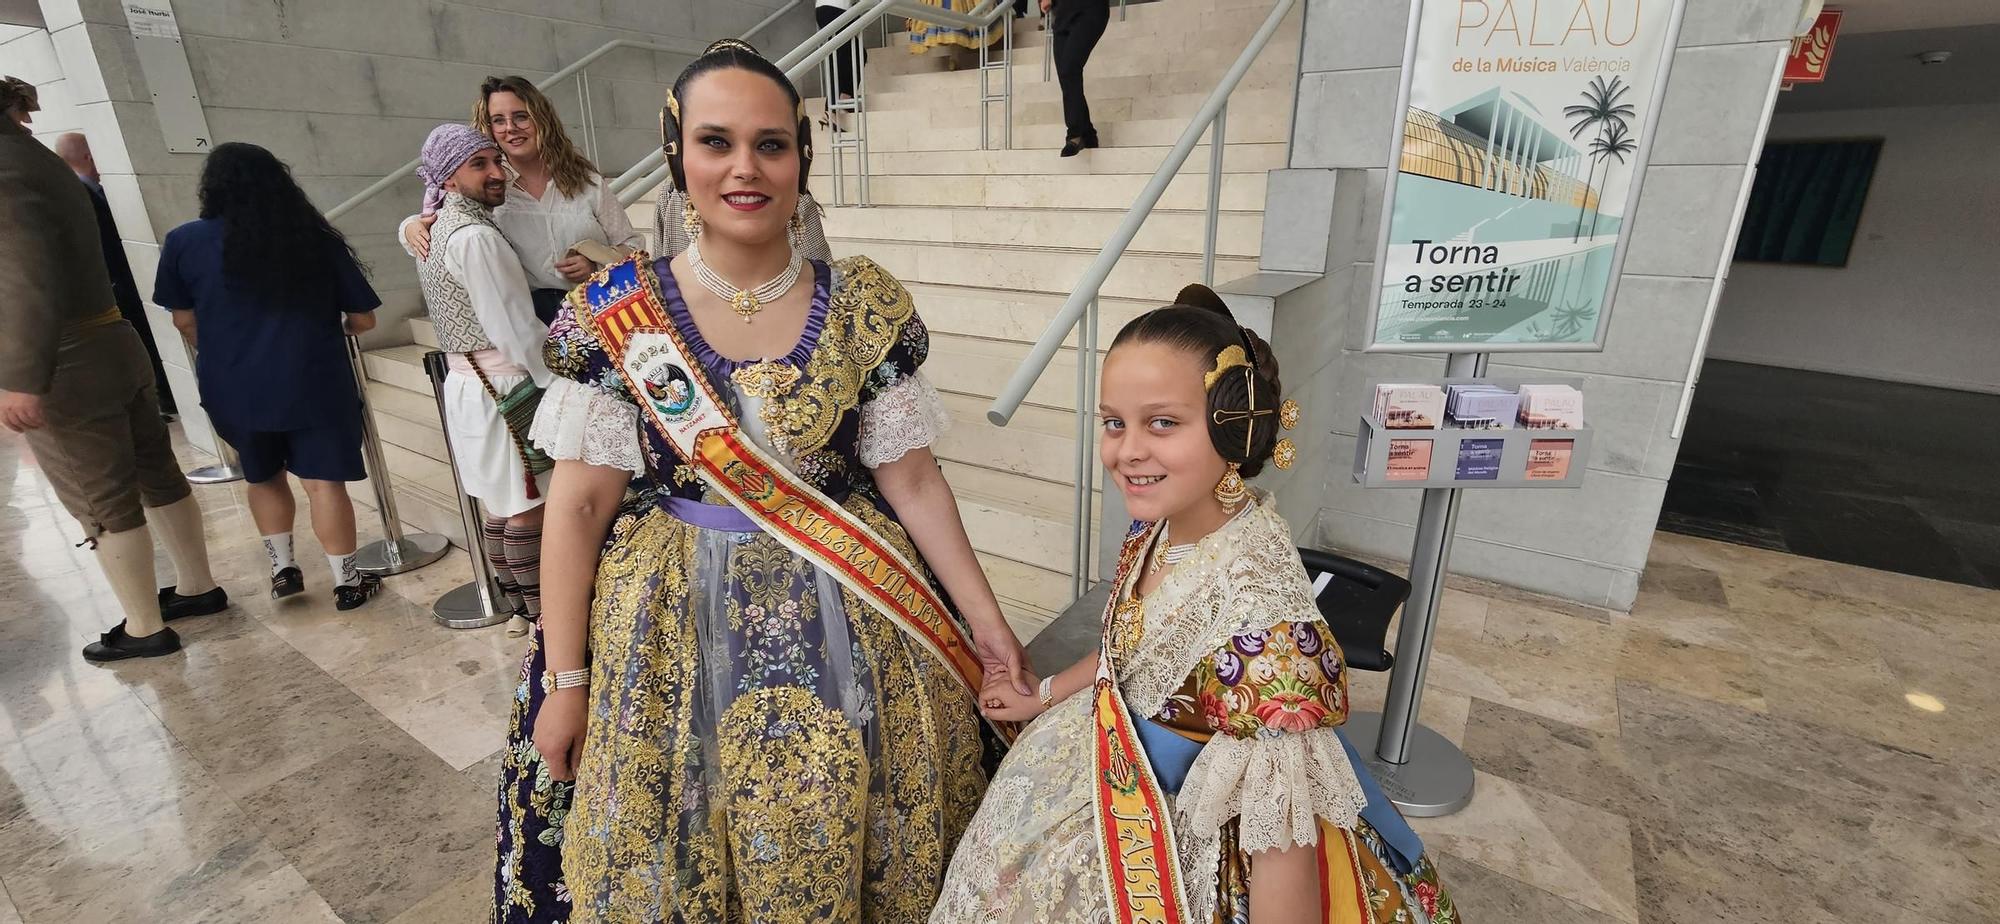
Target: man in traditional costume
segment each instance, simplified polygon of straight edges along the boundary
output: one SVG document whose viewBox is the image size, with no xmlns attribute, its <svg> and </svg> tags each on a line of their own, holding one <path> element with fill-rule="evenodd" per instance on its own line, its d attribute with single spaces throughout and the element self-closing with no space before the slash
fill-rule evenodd
<svg viewBox="0 0 2000 924">
<path fill-rule="evenodd" d="M 94 209 L 113 290 L 121 316 L 133 325 L 148 355 L 162 411 L 170 420 L 177 410 L 151 328 L 145 317 L 145 308 L 121 243 L 121 237 L 101 182 L 101 177 L 87 139 L 82 133 L 70 132 L 57 137 L 55 150 L 86 188 Z"/>
<path fill-rule="evenodd" d="M 163 621 L 218 612 L 227 607 L 227 596 L 211 577 L 199 507 L 177 463 L 160 412 L 154 379 L 138 334 L 120 314 L 107 271 L 96 218 L 86 192 L 61 159 L 11 116 L 0 124 L 0 260 L 0 410 L 0 423 L 25 436 L 56 496 L 80 522 L 126 618 L 82 651 L 86 660 L 105 661 L 167 655 L 180 649 L 179 637 Z M 148 510 L 178 573 L 175 587 L 157 590 Z M 13 114 L 32 104 L 11 80 L 0 87 L 0 108 Z"/>
<path fill-rule="evenodd" d="M 491 209 L 505 201 L 507 179 L 495 141 L 463 124 L 438 125 L 424 144 L 420 174 L 426 182 L 424 215 L 436 214 L 428 256 L 416 264 L 430 316 L 451 373 L 444 384 L 445 426 L 462 486 L 487 509 L 482 533 L 485 551 L 517 618 L 532 620 L 540 615 L 539 566 L 543 498 L 549 464 L 525 442 L 534 407 L 551 375 L 541 356 L 547 332 L 534 313 L 531 290 L 521 262 L 492 219 Z"/>
</svg>

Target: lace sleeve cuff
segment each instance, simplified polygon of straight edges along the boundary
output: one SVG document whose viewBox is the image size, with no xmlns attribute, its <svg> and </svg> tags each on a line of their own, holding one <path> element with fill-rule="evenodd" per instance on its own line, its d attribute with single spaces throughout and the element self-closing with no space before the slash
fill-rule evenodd
<svg viewBox="0 0 2000 924">
<path fill-rule="evenodd" d="M 645 470 L 644 452 L 638 428 L 638 408 L 612 395 L 570 379 L 556 377 L 551 383 L 538 407 L 528 435 L 534 444 L 555 459 L 585 462 L 642 474 Z"/>
<path fill-rule="evenodd" d="M 1246 740 L 1217 734 L 1198 755 L 1175 802 L 1180 821 L 1191 833 L 1208 834 L 1234 818 L 1242 818 L 1239 827 L 1240 848 L 1247 852 L 1310 845 L 1319 837 L 1316 816 L 1350 829 L 1367 799 L 1333 728 L 1317 728 L 1297 733 L 1272 732 Z"/>
<path fill-rule="evenodd" d="M 937 390 L 919 373 L 912 373 L 886 388 L 862 407 L 858 443 L 859 460 L 870 469 L 901 459 L 910 451 L 929 446 L 949 428 L 949 418 Z"/>
</svg>

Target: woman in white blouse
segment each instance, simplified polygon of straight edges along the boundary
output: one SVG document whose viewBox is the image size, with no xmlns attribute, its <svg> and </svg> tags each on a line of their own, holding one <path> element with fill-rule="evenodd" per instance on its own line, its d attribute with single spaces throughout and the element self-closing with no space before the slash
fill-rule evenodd
<svg viewBox="0 0 2000 924">
<path fill-rule="evenodd" d="M 571 248 L 586 239 L 630 252 L 645 245 L 605 180 L 569 138 L 552 103 L 528 79 L 519 76 L 489 77 L 481 86 L 472 125 L 499 143 L 510 170 L 510 187 L 505 202 L 494 210 L 494 219 L 518 255 L 533 288 L 536 315 L 545 324 L 551 321 L 565 293 L 594 273 L 599 266 Z M 420 259 L 428 255 L 430 219 L 412 215 L 399 229 L 406 250 Z"/>
</svg>

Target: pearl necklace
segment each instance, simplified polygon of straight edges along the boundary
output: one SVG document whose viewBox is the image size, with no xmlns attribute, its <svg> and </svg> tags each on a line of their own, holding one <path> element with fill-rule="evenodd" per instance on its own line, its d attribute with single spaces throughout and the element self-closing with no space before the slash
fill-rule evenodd
<svg viewBox="0 0 2000 924">
<path fill-rule="evenodd" d="M 1148 572 L 1156 572 L 1166 566 L 1180 564 L 1191 556 L 1198 547 L 1198 543 L 1190 543 L 1179 545 L 1169 545 L 1170 523 L 1162 523 L 1161 534 L 1155 546 L 1154 553 Z"/>
<path fill-rule="evenodd" d="M 730 304 L 731 308 L 747 324 L 763 309 L 764 305 L 781 297 L 795 285 L 801 276 L 805 261 L 795 250 L 785 270 L 776 277 L 752 289 L 738 289 L 722 277 L 701 258 L 697 242 L 691 241 L 686 251 L 697 280 L 705 288 Z"/>
</svg>

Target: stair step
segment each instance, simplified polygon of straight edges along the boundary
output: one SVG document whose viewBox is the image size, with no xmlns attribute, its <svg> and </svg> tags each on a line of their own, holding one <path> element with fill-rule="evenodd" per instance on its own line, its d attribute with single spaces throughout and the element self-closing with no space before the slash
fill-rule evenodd
<svg viewBox="0 0 2000 924">
<path fill-rule="evenodd" d="M 1067 299 L 1067 294 L 1014 291 L 988 288 L 941 285 L 902 280 L 912 294 L 926 325 L 933 333 L 951 333 L 975 338 L 1030 343 L 1038 339 Z M 1098 340 L 1100 347 L 1107 347 L 1118 330 L 1135 317 L 1166 303 L 1160 300 L 1100 298 Z M 1074 329 L 1065 340 L 1066 345 L 1075 346 Z"/>
<path fill-rule="evenodd" d="M 843 240 L 835 246 L 843 253 L 865 253 L 902 280 L 957 286 L 1067 293 L 1098 256 L 1096 249 L 1008 248 L 966 244 L 930 244 L 906 241 Z M 1183 286 L 1202 279 L 1201 257 L 1171 254 L 1129 253 L 1114 268 L 1099 291 L 1104 296 L 1152 301 L 1167 305 Z M 1225 281 L 1257 271 L 1255 258 L 1221 257 L 1216 260 L 1216 279 Z"/>
<path fill-rule="evenodd" d="M 938 129 L 902 127 L 882 130 L 871 124 L 869 131 L 870 152 L 933 152 L 950 153 L 978 149 L 981 142 L 978 127 Z M 1098 125 L 1101 144 L 1107 147 L 1170 146 L 1176 143 L 1190 119 L 1178 118 L 1117 122 Z M 1227 128 L 1228 142 L 1283 143 L 1289 138 L 1290 111 L 1279 113 L 1251 113 L 1249 118 L 1229 118 Z M 1013 149 L 1052 152 L 1060 147 L 1064 138 L 1061 125 L 1016 126 Z M 997 148 L 1004 143 L 996 111 L 989 141 Z M 1088 150 L 1081 157 L 1092 156 Z"/>
<path fill-rule="evenodd" d="M 998 394 L 1028 353 L 1029 344 L 968 338 L 932 331 L 930 359 L 924 367 L 928 378 L 940 389 L 972 396 L 992 396 Z M 1042 408 L 1069 413 L 1076 408 L 1076 352 L 1066 348 L 1057 352 L 1042 375 L 1030 389 L 1027 401 Z"/>
<path fill-rule="evenodd" d="M 947 109 L 968 106 L 967 97 L 977 97 L 977 76 L 943 73 L 908 77 L 901 83 L 891 80 L 866 85 L 863 89 L 869 112 L 879 112 L 933 108 Z M 1202 99 L 1215 88 L 1220 73 L 1181 71 L 1102 78 L 1093 71 L 1086 75 L 1086 91 L 1094 109 L 1099 99 L 1192 95 Z M 1260 60 L 1245 75 L 1234 93 L 1269 92 L 1289 97 L 1296 82 L 1296 70 Z M 1061 102 L 1061 93 L 1057 80 L 1043 80 L 1038 72 L 1027 81 L 1017 79 L 1012 89 L 1016 105 Z M 817 115 L 823 110 L 823 98 L 809 99 L 806 106 Z"/>
<path fill-rule="evenodd" d="M 1065 175 L 1034 177 L 1021 175 L 900 175 L 877 173 L 870 180 L 870 203 L 879 206 L 924 206 L 974 208 L 1100 209 L 1124 213 L 1133 205 L 1151 177 L 1141 175 Z M 1232 212 L 1262 212 L 1268 177 L 1262 174 L 1224 174 L 1220 184 L 1220 209 Z M 1209 189 L 1205 172 L 1183 173 L 1171 179 L 1155 208 L 1173 211 L 1205 211 Z M 833 180 L 823 176 L 812 179 L 813 196 L 826 203 L 832 202 Z M 858 181 L 851 177 L 844 181 L 849 196 L 858 196 Z"/>
<path fill-rule="evenodd" d="M 1206 10 L 1184 6 L 1171 12 L 1133 19 L 1129 9 L 1123 22 L 1114 16 L 1090 61 L 1093 67 L 1106 60 L 1150 62 L 1155 69 L 1178 66 L 1173 56 L 1225 48 L 1233 60 L 1261 24 L 1273 4 L 1254 0 Z M 908 32 L 892 34 L 888 45 L 869 52 L 866 63 L 870 78 L 879 73 L 905 75 L 961 67 L 976 67 L 977 51 L 951 46 L 916 52 L 910 45 Z M 1047 32 L 1038 33 L 1028 19 L 1015 21 L 1017 60 L 1032 57 L 1038 70 Z M 1301 15 L 1294 11 L 1271 41 L 1273 46 L 1295 47 Z M 996 33 L 990 46 L 993 57 L 1001 54 L 1001 41 Z M 1292 42 L 1283 43 L 1288 29 Z"/>
<path fill-rule="evenodd" d="M 877 131 L 977 129 L 981 113 L 978 107 L 965 102 L 949 106 L 950 94 L 942 94 L 938 105 L 919 108 L 893 108 L 883 105 L 870 105 L 866 128 L 872 141 Z M 1209 94 L 1205 92 L 1164 96 L 1110 97 L 1092 96 L 1089 101 L 1092 120 L 1099 125 L 1158 119 L 1188 120 L 1199 111 Z M 1292 107 L 1292 95 L 1287 89 L 1238 89 L 1229 101 L 1230 121 L 1271 116 L 1289 119 Z M 1014 105 L 1014 124 L 1017 135 L 1028 128 L 1064 125 L 1061 100 L 1017 101 Z M 996 106 L 989 114 L 996 127 L 1001 110 Z"/>
<path fill-rule="evenodd" d="M 1110 210 L 961 208 L 895 206 L 891 207 L 828 209 L 824 223 L 829 239 L 882 239 L 996 245 L 1022 244 L 1081 249 L 1101 248 L 1125 217 L 1124 213 Z M 1129 248 L 1134 251 L 1200 253 L 1205 245 L 1206 217 L 1203 213 L 1155 211 L 1147 220 Z M 1218 217 L 1217 250 L 1223 255 L 1256 256 L 1261 245 L 1262 214 L 1257 212 L 1223 212 Z"/>
<path fill-rule="evenodd" d="M 364 366 L 369 379 L 393 385 L 404 390 L 424 394 L 432 393 L 430 381 L 422 366 L 422 356 L 432 348 L 418 345 L 405 345 L 367 351 L 363 356 Z"/>
<path fill-rule="evenodd" d="M 1098 148 L 1076 157 L 1061 158 L 1046 150 L 1032 149 L 958 151 L 944 157 L 935 152 L 870 150 L 869 165 L 877 175 L 1018 175 L 1040 177 L 1063 175 L 1153 175 L 1171 149 L 1170 145 Z M 1225 139 L 1224 173 L 1259 174 L 1285 167 L 1287 152 L 1284 142 L 1245 142 Z M 1208 145 L 1204 142 L 1194 147 L 1179 173 L 1206 175 L 1209 158 Z M 832 177 L 832 152 L 821 154 L 814 170 L 816 176 Z M 650 226 L 652 197 L 647 198 L 646 223 Z M 853 169 L 852 155 L 844 155 L 850 173 Z"/>
</svg>

